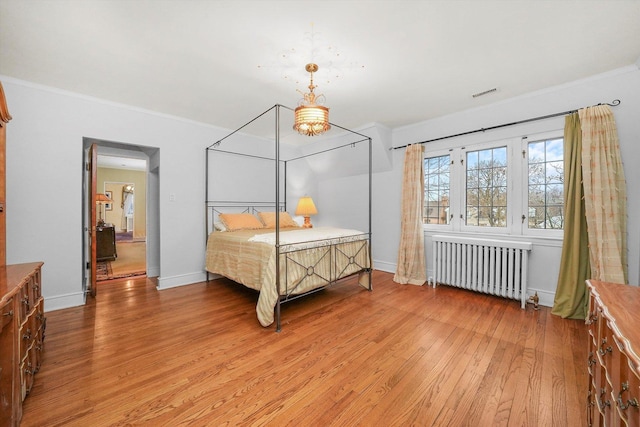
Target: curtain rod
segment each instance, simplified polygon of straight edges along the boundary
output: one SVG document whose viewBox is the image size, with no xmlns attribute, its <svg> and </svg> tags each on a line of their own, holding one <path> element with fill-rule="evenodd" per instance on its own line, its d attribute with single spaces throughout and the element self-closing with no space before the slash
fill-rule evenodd
<svg viewBox="0 0 640 427">
<path fill-rule="evenodd" d="M 518 121 L 474 130 L 428 140 L 414 143 L 413 144 L 423 144 L 456 137 L 477 133 L 520 124 L 535 121 L 571 114 L 576 112 L 579 110 L 570 110 L 563 112 L 557 113 Z M 593 106 L 605 105 L 616 106 L 622 102 L 618 99 L 614 99 L 611 103 L 600 103 Z M 390 150 L 406 148 L 407 146 L 412 144 L 406 144 L 401 146 L 393 147 Z"/>
</svg>

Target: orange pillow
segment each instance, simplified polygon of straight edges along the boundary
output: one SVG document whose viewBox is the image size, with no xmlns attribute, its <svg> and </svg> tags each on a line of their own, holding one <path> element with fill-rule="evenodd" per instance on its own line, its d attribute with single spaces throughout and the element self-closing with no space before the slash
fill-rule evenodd
<svg viewBox="0 0 640 427">
<path fill-rule="evenodd" d="M 275 225 L 276 219 L 275 212 L 261 212 L 258 214 L 265 228 L 275 228 L 276 224 Z M 291 217 L 287 212 L 280 212 L 279 219 L 281 228 L 300 227 Z"/>
<path fill-rule="evenodd" d="M 242 213 L 238 214 L 219 214 L 219 218 L 223 223 L 228 231 L 234 231 L 248 229 L 259 229 L 264 228 L 263 224 L 254 216 L 248 213 Z"/>
</svg>

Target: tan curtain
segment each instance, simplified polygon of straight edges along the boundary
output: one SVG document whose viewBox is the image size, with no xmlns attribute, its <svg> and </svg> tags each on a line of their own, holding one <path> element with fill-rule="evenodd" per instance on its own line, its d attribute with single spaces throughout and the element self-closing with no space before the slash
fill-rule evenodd
<svg viewBox="0 0 640 427">
<path fill-rule="evenodd" d="M 424 198 L 423 145 L 415 144 L 406 147 L 403 177 L 401 212 L 401 232 L 397 266 L 397 270 L 394 276 L 394 281 L 401 284 L 423 285 L 426 281 L 426 265 L 424 247 L 424 237 L 422 225 Z"/>
<path fill-rule="evenodd" d="M 582 152 L 583 174 L 587 225 L 590 243 L 589 247 L 591 268 L 591 277 L 598 280 L 622 283 L 627 283 L 626 200 L 626 186 L 620 152 L 616 124 L 610 107 L 605 105 L 585 108 L 579 111 L 583 140 Z"/>
<path fill-rule="evenodd" d="M 580 120 L 577 112 L 565 117 L 564 142 L 564 234 L 559 275 L 552 313 L 564 318 L 585 319 L 587 311 L 587 290 L 585 282 L 590 276 L 589 253 L 582 180 L 582 142 Z"/>
</svg>

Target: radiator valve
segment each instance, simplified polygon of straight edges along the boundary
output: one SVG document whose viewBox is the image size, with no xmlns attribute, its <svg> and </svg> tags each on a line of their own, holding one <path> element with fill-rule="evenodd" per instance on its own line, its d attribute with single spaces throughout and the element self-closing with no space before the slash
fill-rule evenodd
<svg viewBox="0 0 640 427">
<path fill-rule="evenodd" d="M 539 304 L 538 306 L 539 301 L 539 297 L 537 294 L 537 290 L 534 295 L 533 295 L 528 298 L 527 303 L 532 303 L 533 305 L 534 310 L 539 310 Z"/>
</svg>

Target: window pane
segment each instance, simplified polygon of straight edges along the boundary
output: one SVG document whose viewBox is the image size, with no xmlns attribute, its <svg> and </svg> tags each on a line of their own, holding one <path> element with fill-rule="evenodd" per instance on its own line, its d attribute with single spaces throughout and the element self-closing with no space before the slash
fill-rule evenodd
<svg viewBox="0 0 640 427">
<path fill-rule="evenodd" d="M 507 178 L 506 173 L 507 172 L 506 167 L 498 167 L 494 169 L 493 170 L 493 174 L 492 185 L 495 186 L 506 186 L 507 182 Z"/>
<path fill-rule="evenodd" d="M 544 206 L 545 202 L 546 192 L 546 187 L 543 185 L 529 185 L 529 207 L 538 206 Z"/>
<path fill-rule="evenodd" d="M 493 202 L 493 206 L 497 206 L 504 207 L 506 208 L 507 196 L 507 188 L 505 187 L 497 187 L 493 188 L 493 197 L 492 195 Z"/>
<path fill-rule="evenodd" d="M 491 185 L 492 179 L 492 171 L 493 170 L 484 168 L 485 169 L 480 169 L 476 172 L 478 172 L 478 186 L 481 187 L 488 187 Z"/>
<path fill-rule="evenodd" d="M 482 206 L 478 208 L 478 225 L 481 226 L 491 226 L 491 208 L 486 206 Z"/>
<path fill-rule="evenodd" d="M 423 224 L 449 224 L 449 175 L 450 159 L 449 155 L 425 158 L 424 162 L 425 174 L 424 178 L 425 192 L 425 208 L 423 211 Z"/>
<path fill-rule="evenodd" d="M 528 213 L 529 219 L 527 223 L 529 228 L 538 229 L 562 229 L 564 220 L 563 215 L 564 193 L 563 185 L 564 179 L 563 146 L 563 138 L 529 142 L 528 147 L 529 168 L 528 203 Z"/>
<path fill-rule="evenodd" d="M 438 160 L 437 158 L 433 158 L 431 159 L 426 159 L 424 162 L 424 168 L 425 172 L 430 172 L 438 169 Z"/>
<path fill-rule="evenodd" d="M 536 163 L 529 163 L 529 185 L 535 184 L 544 183 L 546 178 L 546 171 L 544 162 L 540 162 Z"/>
<path fill-rule="evenodd" d="M 466 225 L 497 227 L 506 227 L 507 203 L 507 147 L 498 147 L 489 149 L 467 152 L 466 193 Z"/>
<path fill-rule="evenodd" d="M 479 167 L 486 167 L 491 164 L 492 158 L 492 150 L 488 149 L 490 150 L 484 150 L 478 151 L 479 163 Z"/>
<path fill-rule="evenodd" d="M 468 189 L 467 192 L 467 206 L 472 207 L 477 207 L 479 203 L 478 193 L 478 189 Z"/>
<path fill-rule="evenodd" d="M 546 197 L 547 205 L 561 205 L 564 203 L 563 196 L 563 184 L 551 184 L 546 186 Z"/>
<path fill-rule="evenodd" d="M 545 209 L 544 204 L 540 206 L 530 206 L 528 210 L 528 228 L 544 228 Z"/>
<path fill-rule="evenodd" d="M 476 207 L 468 207 L 467 209 L 466 224 L 468 225 L 472 225 L 476 226 L 479 225 L 478 222 L 478 208 Z"/>
<path fill-rule="evenodd" d="M 476 188 L 479 186 L 478 177 L 478 171 L 476 170 L 468 170 L 467 173 L 467 188 Z"/>
<path fill-rule="evenodd" d="M 563 229 L 563 222 L 564 216 L 563 214 L 564 210 L 564 206 L 551 206 L 546 209 L 546 214 L 548 225 L 547 223 L 547 228 L 558 229 Z"/>
<path fill-rule="evenodd" d="M 563 162 L 561 161 L 546 162 L 546 183 L 562 183 L 564 175 L 563 166 Z"/>
<path fill-rule="evenodd" d="M 496 207 L 492 208 L 491 214 L 491 218 L 492 226 L 497 227 L 505 227 L 506 225 L 506 206 L 504 207 Z"/>
<path fill-rule="evenodd" d="M 529 143 L 529 164 L 542 163 L 545 161 L 545 154 L 544 150 L 545 146 L 544 140 L 540 142 L 535 142 Z"/>
<path fill-rule="evenodd" d="M 505 166 L 506 168 L 507 162 L 507 151 L 506 147 L 499 147 L 501 148 L 496 148 L 492 150 L 493 159 L 493 165 L 496 166 Z"/>
<path fill-rule="evenodd" d="M 468 152 L 467 155 L 467 169 L 470 170 L 477 169 L 478 165 L 478 153 L 477 151 L 475 152 Z"/>
<path fill-rule="evenodd" d="M 546 141 L 546 161 L 563 161 L 563 138 L 558 139 Z"/>
</svg>

